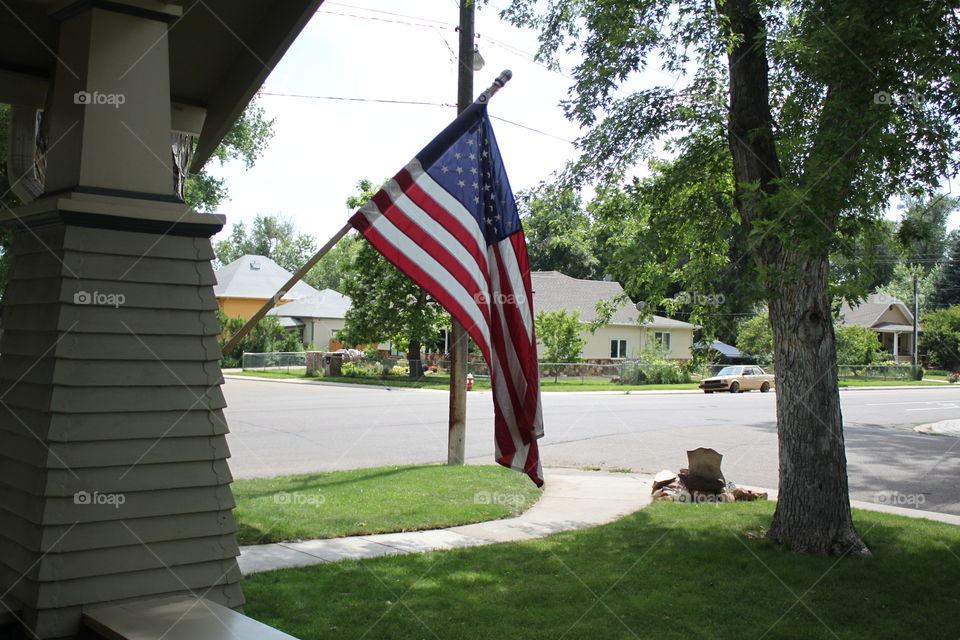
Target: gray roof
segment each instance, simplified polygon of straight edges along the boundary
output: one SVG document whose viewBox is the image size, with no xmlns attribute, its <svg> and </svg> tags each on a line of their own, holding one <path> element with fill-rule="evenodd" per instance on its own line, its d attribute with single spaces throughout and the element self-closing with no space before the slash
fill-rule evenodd
<svg viewBox="0 0 960 640">
<path fill-rule="evenodd" d="M 217 298 L 238 298 L 269 299 L 294 275 L 267 257 L 247 254 L 215 272 L 217 283 L 213 289 Z M 296 300 L 320 293 L 318 290 L 301 281 L 283 296 L 281 300 Z"/>
<path fill-rule="evenodd" d="M 325 289 L 315 294 L 280 306 L 271 310 L 268 314 L 292 318 L 323 318 L 344 319 L 346 311 L 350 308 L 351 302 L 350 298 L 332 289 Z"/>
<path fill-rule="evenodd" d="M 590 322 L 596 318 L 596 302 L 601 299 L 608 300 L 622 293 L 623 289 L 619 283 L 612 281 L 585 280 L 573 278 L 556 271 L 535 272 L 531 272 L 533 294 L 533 304 L 535 313 L 542 311 L 578 310 L 581 322 Z M 628 303 L 617 309 L 611 318 L 610 325 L 636 325 L 640 314 L 633 305 Z M 695 329 L 694 324 L 654 315 L 641 325 L 654 328 L 684 328 Z"/>
<path fill-rule="evenodd" d="M 715 339 L 709 346 L 711 349 L 715 350 L 725 357 L 732 358 L 741 358 L 742 356 L 740 350 L 733 346 Z M 696 343 L 695 347 L 702 348 L 708 345 L 703 341 Z"/>
<path fill-rule="evenodd" d="M 898 307 L 909 322 L 913 323 L 913 315 L 905 304 L 897 298 L 883 294 L 872 294 L 859 304 L 852 307 L 848 302 L 843 302 L 840 309 L 840 317 L 844 324 L 882 330 L 883 326 L 878 323 L 881 316 L 892 307 Z M 886 327 L 887 332 L 896 330 Z M 881 323 L 885 325 L 891 323 Z M 908 329 L 912 331 L 912 326 Z"/>
</svg>

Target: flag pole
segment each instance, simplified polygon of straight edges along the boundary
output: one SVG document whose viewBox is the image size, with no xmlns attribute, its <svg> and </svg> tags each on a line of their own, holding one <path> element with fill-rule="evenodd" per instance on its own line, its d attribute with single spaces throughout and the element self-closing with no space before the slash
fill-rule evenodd
<svg viewBox="0 0 960 640">
<path fill-rule="evenodd" d="M 466 330 L 456 318 L 452 318 L 450 332 L 450 373 L 449 396 L 448 449 L 447 465 L 463 465 L 465 461 L 466 401 L 466 379 L 468 371 L 468 336 Z M 474 47 L 474 0 L 459 0 L 459 56 L 458 60 L 457 111 L 458 115 L 464 112 L 474 101 L 473 69 Z"/>
<path fill-rule="evenodd" d="M 279 302 L 281 298 L 297 284 L 321 258 L 325 255 L 352 229 L 352 225 L 348 222 L 291 277 L 246 323 L 238 332 L 234 334 L 223 348 L 222 353 L 225 356 L 233 350 L 236 346 L 265 315 Z"/>
</svg>

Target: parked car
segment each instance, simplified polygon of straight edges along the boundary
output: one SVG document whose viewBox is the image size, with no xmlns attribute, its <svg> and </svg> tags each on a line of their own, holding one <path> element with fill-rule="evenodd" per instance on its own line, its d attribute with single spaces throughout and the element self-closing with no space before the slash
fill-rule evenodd
<svg viewBox="0 0 960 640">
<path fill-rule="evenodd" d="M 738 393 L 756 389 L 767 393 L 774 384 L 775 377 L 765 372 L 761 367 L 753 365 L 729 366 L 723 368 L 714 376 L 703 379 L 698 387 L 708 394 L 717 391 L 728 391 L 732 393 Z"/>
</svg>

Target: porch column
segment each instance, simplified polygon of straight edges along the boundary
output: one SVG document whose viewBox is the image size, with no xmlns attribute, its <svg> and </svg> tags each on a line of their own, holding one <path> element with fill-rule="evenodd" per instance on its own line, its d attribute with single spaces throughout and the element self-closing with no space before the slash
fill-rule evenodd
<svg viewBox="0 0 960 640">
<path fill-rule="evenodd" d="M 899 362 L 899 349 L 898 342 L 899 332 L 893 332 L 893 357 L 895 362 Z"/>
<path fill-rule="evenodd" d="M 6 594 L 0 611 L 11 610 L 30 637 L 63 638 L 77 634 L 83 609 L 161 595 L 192 593 L 234 608 L 242 605 L 224 420 L 210 236 L 223 226 L 223 217 L 193 213 L 174 193 L 170 130 L 169 56 L 166 33 L 181 8 L 147 0 L 105 2 L 78 1 L 60 11 L 59 59 L 46 118 L 49 125 L 45 196 L 1 218 L 14 232 L 12 275 L 6 292 L 0 366 L 0 591 Z"/>
</svg>

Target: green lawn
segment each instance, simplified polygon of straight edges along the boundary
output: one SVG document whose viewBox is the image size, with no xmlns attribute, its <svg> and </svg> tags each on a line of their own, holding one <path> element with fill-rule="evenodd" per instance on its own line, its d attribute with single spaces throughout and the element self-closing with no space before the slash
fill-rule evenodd
<svg viewBox="0 0 960 640">
<path fill-rule="evenodd" d="M 422 380 L 414 381 L 397 376 L 391 376 L 383 378 L 327 377 L 306 377 L 304 369 L 287 371 L 257 371 L 251 370 L 229 374 L 280 379 L 300 379 L 340 383 L 378 385 L 397 387 L 419 388 L 445 390 L 449 388 L 449 375 L 426 375 Z M 697 389 L 697 383 L 652 385 L 625 385 L 601 379 L 560 378 L 556 382 L 553 377 L 541 379 L 541 390 L 546 391 L 615 391 L 681 389 Z M 478 390 L 490 390 L 489 378 L 475 378 L 474 388 Z"/>
<path fill-rule="evenodd" d="M 875 380 L 848 378 L 841 378 L 839 381 L 839 387 L 852 386 L 944 386 L 943 382 L 925 379 L 920 381 L 910 380 Z"/>
<path fill-rule="evenodd" d="M 960 527 L 856 510 L 855 522 L 876 555 L 866 560 L 797 556 L 757 538 L 772 515 L 773 503 L 740 503 L 698 506 L 659 502 L 616 523 L 590 530 L 562 533 L 544 539 L 486 547 L 331 564 L 252 575 L 243 580 L 247 614 L 299 638 L 464 639 L 524 638 L 529 640 L 588 639 L 792 638 L 799 639 L 957 638 L 960 633 L 960 595 L 955 578 L 960 570 Z"/>
<path fill-rule="evenodd" d="M 232 486 L 237 505 L 238 537 L 240 544 L 256 544 L 298 539 L 330 538 L 352 535 L 429 529 L 510 517 L 524 511 L 539 497 L 540 491 L 525 475 L 497 466 L 395 466 L 262 479 L 236 480 Z"/>
</svg>

